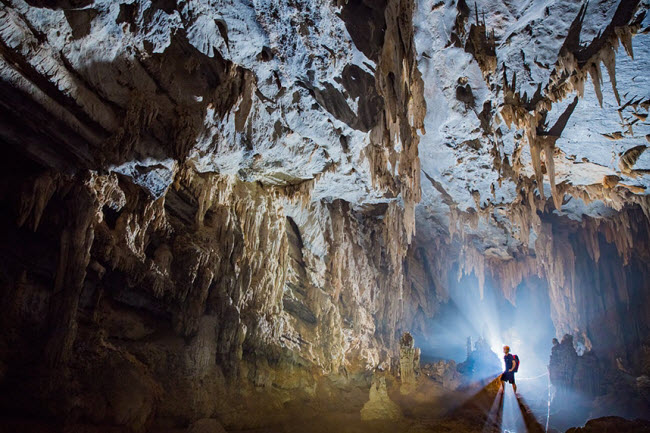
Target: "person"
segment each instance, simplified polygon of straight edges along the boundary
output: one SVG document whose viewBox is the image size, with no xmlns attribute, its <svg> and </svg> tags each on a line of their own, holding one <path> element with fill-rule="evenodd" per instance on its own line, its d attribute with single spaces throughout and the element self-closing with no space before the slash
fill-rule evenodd
<svg viewBox="0 0 650 433">
<path fill-rule="evenodd" d="M 503 347 L 505 366 L 505 370 L 501 376 L 502 390 L 506 391 L 505 390 L 505 383 L 508 382 L 512 384 L 513 390 L 516 394 L 517 388 L 515 381 L 515 372 L 514 372 L 516 365 L 514 358 L 514 356 L 510 353 L 510 349 L 507 345 Z"/>
</svg>

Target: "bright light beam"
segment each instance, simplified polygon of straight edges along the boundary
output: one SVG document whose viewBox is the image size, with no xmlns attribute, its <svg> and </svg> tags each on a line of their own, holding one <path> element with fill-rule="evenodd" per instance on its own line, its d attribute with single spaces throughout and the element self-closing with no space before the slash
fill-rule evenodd
<svg viewBox="0 0 650 433">
<path fill-rule="evenodd" d="M 515 394 L 506 388 L 504 394 L 503 415 L 502 422 L 503 432 L 515 433 L 518 431 L 526 431 L 525 422 L 523 417 Z"/>
</svg>

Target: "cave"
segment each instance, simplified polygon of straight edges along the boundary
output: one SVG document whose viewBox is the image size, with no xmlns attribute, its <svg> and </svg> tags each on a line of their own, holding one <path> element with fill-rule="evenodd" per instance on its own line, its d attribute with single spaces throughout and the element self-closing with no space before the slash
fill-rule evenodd
<svg viewBox="0 0 650 433">
<path fill-rule="evenodd" d="M 646 0 L 444 0 L 1 0 L 0 5 L 0 337 L 0 432 L 124 433 L 517 432 L 549 433 L 650 432 L 650 151 L 650 74 L 650 3 Z"/>
</svg>

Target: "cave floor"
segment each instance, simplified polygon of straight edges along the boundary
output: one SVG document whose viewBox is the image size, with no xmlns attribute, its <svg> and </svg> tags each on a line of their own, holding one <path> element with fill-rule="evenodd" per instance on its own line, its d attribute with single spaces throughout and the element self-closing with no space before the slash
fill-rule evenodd
<svg viewBox="0 0 650 433">
<path fill-rule="evenodd" d="M 364 406 L 365 401 L 353 402 L 349 400 L 341 402 L 340 410 L 326 410 L 315 416 L 311 410 L 302 410 L 297 404 L 287 408 L 279 421 L 262 427 L 242 429 L 225 428 L 228 433 L 372 433 L 467 432 L 496 433 L 505 431 L 539 433 L 545 432 L 544 427 L 537 421 L 523 398 L 515 395 L 509 387 L 503 394 L 496 379 L 490 382 L 476 383 L 455 391 L 449 391 L 430 381 L 420 381 L 413 391 L 403 395 L 396 383 L 388 387 L 388 396 L 401 410 L 401 416 L 388 419 L 362 420 L 358 407 Z M 0 423 L 0 433 L 9 432 L 122 433 L 126 431 L 117 427 L 80 425 L 57 427 L 45 421 L 4 418 Z M 159 433 L 213 433 L 206 430 L 195 430 L 191 428 L 171 429 L 155 425 L 147 431 Z"/>
<path fill-rule="evenodd" d="M 394 419 L 362 420 L 359 412 L 331 412 L 312 417 L 294 417 L 291 422 L 258 429 L 227 430 L 234 433 L 301 433 L 305 432 L 320 433 L 361 433 L 374 432 L 378 433 L 465 432 L 500 433 L 504 431 L 539 433 L 545 432 L 545 428 L 537 421 L 524 398 L 515 395 L 511 389 L 507 389 L 505 394 L 499 390 L 499 383 L 495 380 L 487 383 L 477 383 L 456 391 L 448 391 L 434 384 L 419 383 L 416 390 L 405 395 L 401 394 L 398 387 L 390 387 L 388 393 L 392 401 L 398 405 L 402 413 L 401 417 Z"/>
</svg>

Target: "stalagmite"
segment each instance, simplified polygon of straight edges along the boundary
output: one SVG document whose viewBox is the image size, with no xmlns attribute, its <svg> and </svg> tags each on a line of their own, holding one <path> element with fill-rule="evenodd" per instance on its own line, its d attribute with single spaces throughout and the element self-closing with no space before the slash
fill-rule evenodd
<svg viewBox="0 0 650 433">
<path fill-rule="evenodd" d="M 386 378 L 378 374 L 374 374 L 370 389 L 369 400 L 366 402 L 361 410 L 361 420 L 398 420 L 402 415 L 401 410 L 397 404 L 391 400 L 387 392 Z"/>
<path fill-rule="evenodd" d="M 414 347 L 414 340 L 411 334 L 407 332 L 408 333 L 403 334 L 400 340 L 400 352 L 399 356 L 400 374 L 400 392 L 407 394 L 413 391 L 416 381 L 416 370 L 419 370 L 419 349 Z"/>
</svg>

